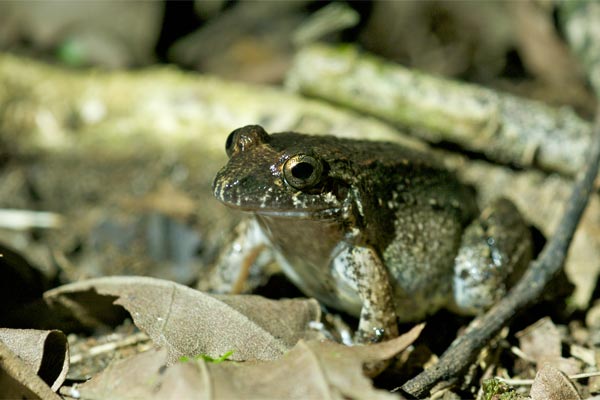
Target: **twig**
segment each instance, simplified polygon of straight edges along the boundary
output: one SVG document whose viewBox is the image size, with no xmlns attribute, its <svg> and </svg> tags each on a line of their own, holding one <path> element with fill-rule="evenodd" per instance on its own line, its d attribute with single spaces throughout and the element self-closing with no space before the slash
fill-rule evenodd
<svg viewBox="0 0 600 400">
<path fill-rule="evenodd" d="M 150 340 L 147 334 L 143 332 L 139 332 L 116 341 L 101 344 L 90 348 L 83 353 L 71 355 L 70 362 L 71 365 L 76 364 L 84 360 L 84 359 L 93 357 L 104 353 L 111 352 L 119 348 L 129 346 L 145 341 Z"/>
<path fill-rule="evenodd" d="M 471 363 L 478 353 L 495 334 L 512 318 L 519 312 L 531 305 L 540 298 L 544 289 L 550 280 L 561 270 L 568 248 L 592 190 L 600 161 L 600 113 L 595 123 L 593 142 L 589 152 L 585 170 L 575 183 L 560 224 L 557 230 L 545 247 L 537 260 L 533 261 L 522 278 L 508 295 L 482 316 L 475 318 L 469 325 L 465 334 L 456 339 L 440 358 L 438 363 L 404 384 L 402 390 L 418 397 L 423 395 L 438 382 L 444 380 L 454 381 Z"/>
<path fill-rule="evenodd" d="M 537 362 L 536 361 L 523 352 L 520 348 L 513 346 L 512 346 L 510 350 L 514 354 L 518 357 L 530 363 L 534 364 Z"/>
<path fill-rule="evenodd" d="M 59 228 L 62 224 L 62 218 L 59 214 L 48 212 L 33 211 L 29 210 L 7 209 L 0 209 L 0 228 L 19 230 L 25 230 L 33 228 Z"/>
<path fill-rule="evenodd" d="M 592 372 L 582 373 L 569 376 L 567 377 L 572 380 L 584 379 L 592 377 L 600 376 L 600 371 L 594 371 Z"/>
<path fill-rule="evenodd" d="M 534 383 L 534 379 L 511 379 L 496 377 L 496 379 L 508 385 L 513 386 L 530 386 Z M 592 377 L 600 376 L 600 371 L 591 372 L 576 374 L 567 377 L 571 380 L 575 380 L 584 379 Z"/>
</svg>

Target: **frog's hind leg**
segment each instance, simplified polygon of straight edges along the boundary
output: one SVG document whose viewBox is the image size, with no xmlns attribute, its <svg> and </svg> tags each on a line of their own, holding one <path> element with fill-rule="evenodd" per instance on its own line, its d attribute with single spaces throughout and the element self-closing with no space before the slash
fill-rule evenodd
<svg viewBox="0 0 600 400">
<path fill-rule="evenodd" d="M 532 244 L 531 233 L 527 225 L 512 202 L 502 198 L 495 201 L 483 210 L 479 217 L 468 226 L 463 234 L 460 248 L 455 260 L 453 287 L 455 304 L 453 308 L 455 312 L 466 314 L 475 314 L 480 313 L 490 307 L 504 295 L 514 282 L 520 278 L 532 256 Z"/>
</svg>

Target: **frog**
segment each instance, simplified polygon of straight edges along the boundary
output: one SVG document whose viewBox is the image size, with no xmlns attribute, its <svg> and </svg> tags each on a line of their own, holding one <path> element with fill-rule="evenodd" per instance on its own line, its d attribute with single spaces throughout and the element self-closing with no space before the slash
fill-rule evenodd
<svg viewBox="0 0 600 400">
<path fill-rule="evenodd" d="M 505 198 L 496 199 L 479 211 L 476 192 L 469 186 L 463 183 L 432 154 L 390 142 L 351 139 L 328 135 L 311 135 L 289 131 L 269 134 L 259 125 L 247 125 L 228 134 L 225 145 L 228 161 L 217 173 L 213 183 L 213 195 L 226 206 L 249 213 L 250 219 L 243 231 L 247 239 L 236 238 L 236 263 L 244 253 L 256 254 L 255 249 L 269 249 L 287 277 L 306 295 L 317 299 L 325 305 L 359 318 L 354 340 L 359 343 L 372 343 L 398 336 L 398 323 L 421 320 L 443 308 L 459 314 L 475 315 L 488 309 L 504 295 L 522 274 L 532 256 L 532 241 L 529 227 L 514 204 Z"/>
</svg>

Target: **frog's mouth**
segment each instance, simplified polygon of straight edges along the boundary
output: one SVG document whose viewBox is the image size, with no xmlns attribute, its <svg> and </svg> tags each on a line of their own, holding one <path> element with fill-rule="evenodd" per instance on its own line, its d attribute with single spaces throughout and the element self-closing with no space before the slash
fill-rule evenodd
<svg viewBox="0 0 600 400">
<path fill-rule="evenodd" d="M 275 217 L 278 218 L 301 219 L 331 220 L 338 218 L 341 214 L 341 208 L 324 208 L 326 209 L 314 210 L 244 210 L 246 211 L 250 211 L 261 216 Z"/>
<path fill-rule="evenodd" d="M 244 212 L 270 217 L 292 219 L 300 219 L 329 220 L 338 219 L 342 214 L 342 207 L 318 207 L 302 209 L 290 208 L 280 207 L 282 208 L 264 208 L 259 204 L 237 201 L 233 201 L 230 199 L 226 199 L 221 196 L 216 196 L 218 200 L 228 207 L 234 209 Z"/>
</svg>

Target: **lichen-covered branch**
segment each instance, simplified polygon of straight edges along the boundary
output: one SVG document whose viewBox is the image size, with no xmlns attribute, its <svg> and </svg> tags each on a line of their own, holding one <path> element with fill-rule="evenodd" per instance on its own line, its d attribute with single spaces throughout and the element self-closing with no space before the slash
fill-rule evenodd
<svg viewBox="0 0 600 400">
<path fill-rule="evenodd" d="M 585 150 L 590 142 L 590 124 L 580 118 L 569 108 L 554 108 L 539 102 L 497 92 L 490 89 L 420 73 L 363 53 L 352 47 L 330 47 L 321 45 L 304 48 L 297 56 L 288 80 L 289 86 L 307 95 L 319 97 L 380 118 L 397 126 L 404 127 L 429 140 L 454 142 L 467 149 L 481 153 L 494 160 L 522 165 L 531 165 L 572 175 L 583 166 Z"/>
<path fill-rule="evenodd" d="M 270 87 L 231 82 L 212 77 L 184 72 L 175 68 L 165 67 L 134 71 L 113 72 L 70 70 L 18 57 L 0 53 L 0 153 L 29 153 L 37 150 L 72 151 L 74 147 L 87 147 L 96 152 L 136 153 L 140 146 L 158 145 L 162 148 L 175 148 L 191 144 L 199 147 L 203 153 L 215 152 L 222 158 L 225 139 L 230 131 L 243 125 L 259 123 L 272 131 L 295 129 L 304 132 L 337 134 L 341 136 L 356 137 L 369 133 L 371 138 L 403 141 L 392 127 L 373 118 L 366 118 L 319 101 L 311 100 Z M 417 141 L 405 139 L 413 144 Z"/>
</svg>

